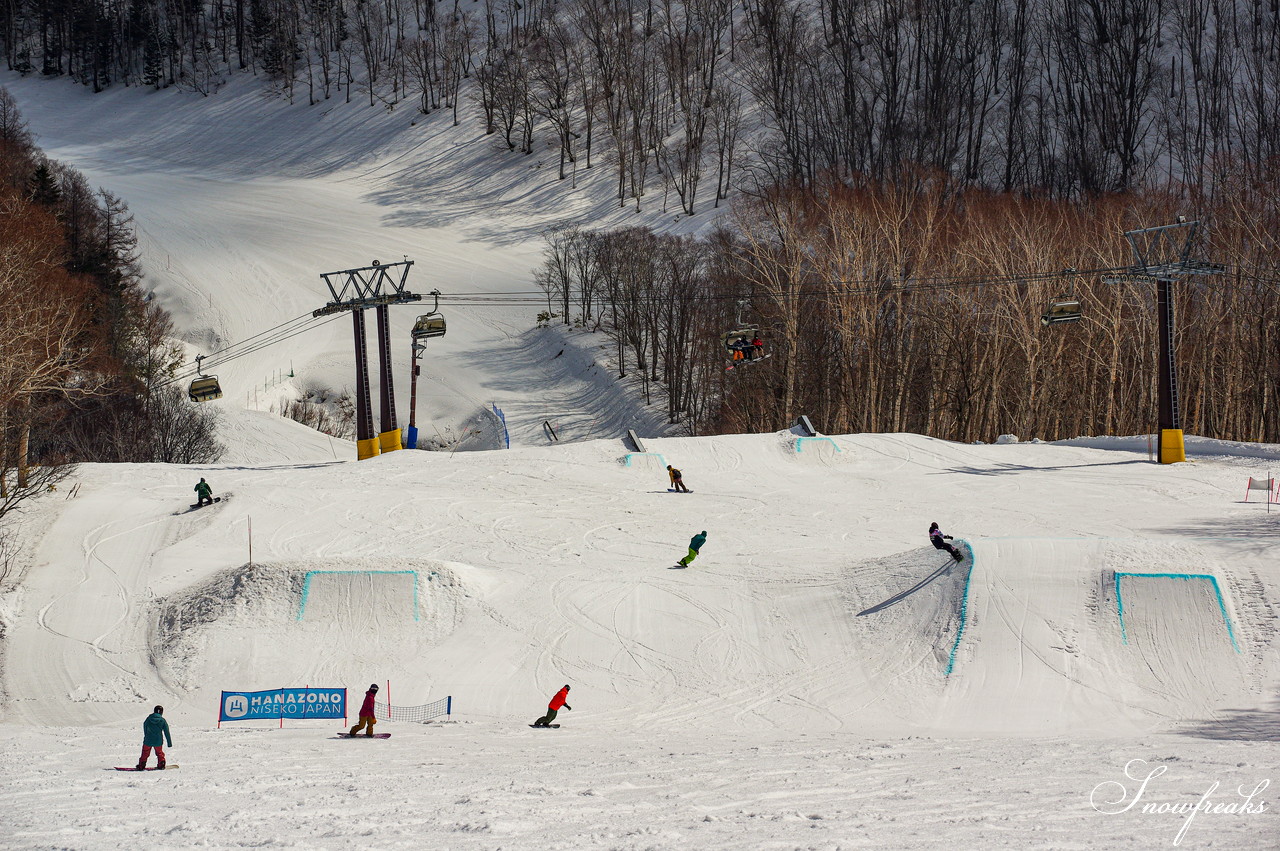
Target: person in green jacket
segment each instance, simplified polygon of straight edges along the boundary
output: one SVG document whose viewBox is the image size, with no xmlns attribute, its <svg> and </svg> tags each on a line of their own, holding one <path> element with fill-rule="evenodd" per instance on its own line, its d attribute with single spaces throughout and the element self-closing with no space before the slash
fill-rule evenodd
<svg viewBox="0 0 1280 851">
<path fill-rule="evenodd" d="M 707 532 L 704 530 L 692 538 L 689 545 L 689 551 L 687 555 L 679 561 L 680 565 L 686 567 L 697 557 L 701 546 L 706 542 Z"/>
<path fill-rule="evenodd" d="M 165 744 L 172 748 L 172 742 L 169 727 L 166 720 L 163 716 L 163 706 L 157 705 L 143 723 L 144 739 L 141 757 L 137 766 L 138 771 L 144 770 L 154 747 L 158 762 L 157 768 L 163 770 L 166 766 L 166 756 L 163 748 Z"/>
<path fill-rule="evenodd" d="M 214 501 L 212 495 L 211 487 L 203 477 L 194 489 L 198 496 L 198 500 L 197 507 L 202 506 L 207 503 L 211 505 Z"/>
</svg>

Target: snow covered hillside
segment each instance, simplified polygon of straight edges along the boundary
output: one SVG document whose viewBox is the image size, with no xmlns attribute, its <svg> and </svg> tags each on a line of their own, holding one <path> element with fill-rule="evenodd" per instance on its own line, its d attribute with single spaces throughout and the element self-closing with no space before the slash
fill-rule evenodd
<svg viewBox="0 0 1280 851">
<path fill-rule="evenodd" d="M 86 466 L 76 498 L 44 502 L 30 521 L 40 545 L 7 617 L 4 815 L 8 847 L 109 848 L 126 838 L 166 846 L 417 847 L 1161 847 L 1172 843 L 1186 816 L 1107 809 L 1127 771 L 1167 769 L 1144 793 L 1151 802 L 1195 802 L 1217 781 L 1212 803 L 1244 802 L 1235 789 L 1273 779 L 1280 764 L 1280 659 L 1274 639 L 1280 592 L 1271 545 L 1280 537 L 1280 512 L 1241 502 L 1245 478 L 1266 462 L 1227 455 L 1161 468 L 1135 452 L 1037 444 L 966 446 L 910 435 L 853 435 L 813 441 L 787 433 L 645 441 L 650 456 L 631 455 L 618 439 L 480 453 L 395 453 L 366 461 L 182 468 L 157 465 Z M 215 723 L 220 691 L 315 685 L 348 686 L 354 702 L 367 683 L 391 681 L 393 704 L 409 706 L 453 695 L 451 723 L 382 723 L 390 741 L 340 742 L 337 722 Z M 1272 808 L 1245 814 L 1199 813 L 1181 847 L 1276 848 L 1277 822 Z M 136 760 L 139 724 L 153 703 L 163 703 L 175 730 L 174 773 L 129 776 L 103 770 Z M 956 565 L 924 540 L 930 519 L 966 542 L 971 557 Z M 562 683 L 574 686 L 561 730 L 528 729 Z M 224 502 L 187 512 L 197 476 L 207 476 Z M 705 528 L 709 540 L 689 569 L 676 567 L 690 536 Z M 667 492 L 664 462 L 682 467 L 692 495 Z"/>
<path fill-rule="evenodd" d="M 532 273 L 541 260 L 543 230 L 567 222 L 604 226 L 638 223 L 635 213 L 612 209 L 588 180 L 573 191 L 538 169 L 499 168 L 507 155 L 481 143 L 459 149 L 449 131 L 415 126 L 411 108 L 392 112 L 355 103 L 309 107 L 268 99 L 253 79 L 238 80 L 212 98 L 120 88 L 96 96 L 68 83 L 0 74 L 44 151 L 125 200 L 135 217 L 147 286 L 172 315 L 191 356 L 225 348 L 321 307 L 331 299 L 319 274 L 406 258 L 416 261 L 407 283 L 411 291 L 449 296 L 520 293 L 537 296 Z M 535 330 L 536 304 L 445 307 L 449 334 L 429 344 L 419 385 L 418 422 L 423 439 L 452 446 L 485 421 L 483 413 L 494 402 L 505 412 L 513 442 L 545 444 L 542 421 L 552 419 L 562 440 L 617 434 L 631 426 L 654 436 L 668 431 L 661 403 L 646 409 L 601 364 L 603 339 L 574 344 L 580 335 Z M 267 410 L 308 390 L 353 390 L 352 323 L 341 315 L 321 327 L 228 363 L 212 358 L 204 366 L 219 376 L 226 396 L 212 404 L 224 414 L 228 461 L 269 460 L 257 441 L 275 445 L 279 428 L 243 412 Z M 405 306 L 391 310 L 399 424 L 408 423 L 409 330 L 421 308 Z M 354 457 L 355 449 L 301 436 L 293 460 Z M 651 216 L 639 223 L 662 226 Z"/>
<path fill-rule="evenodd" d="M 1242 503 L 1246 478 L 1280 466 L 1280 447 L 1190 441 L 1194 464 L 1150 465 L 1141 439 L 969 446 L 909 435 L 681 437 L 607 370 L 598 341 L 583 333 L 532 329 L 536 308 L 494 305 L 448 310 L 449 335 L 430 343 L 418 400 L 422 435 L 465 450 L 498 446 L 490 404 L 506 411 L 511 451 L 393 453 L 356 463 L 354 447 L 269 413 L 303 389 L 351 387 L 351 328 L 340 321 L 211 370 L 221 375 L 225 458 L 214 466 L 88 465 L 20 518 L 25 556 L 16 590 L 1 597 L 0 848 L 105 851 L 119 847 L 470 848 L 1280 848 L 1274 781 L 1280 780 L 1279 508 Z M 537 175 L 510 181 L 472 148 L 461 163 L 406 112 L 268 104 L 252 81 L 237 81 L 210 99 L 116 88 L 98 97 L 60 82 L 3 76 L 46 151 L 126 200 L 137 218 L 147 280 L 194 354 L 238 342 L 327 302 L 319 273 L 410 256 L 414 290 L 506 294 L 531 291 L 541 229 L 562 219 L 601 225 L 630 224 L 632 214 L 595 203 L 590 181 L 571 193 Z M 390 740 L 340 741 L 338 721 L 216 722 L 221 692 L 328 685 L 348 688 L 351 716 L 369 682 L 390 683 L 390 703 L 405 708 L 452 696 L 454 715 L 426 723 L 383 720 Z M 169 772 L 117 773 L 137 759 L 142 718 L 159 702 L 174 729 Z M 528 728 L 564 683 L 574 687 L 558 731 Z M 929 546 L 924 532 L 935 519 L 969 554 L 960 564 Z M 411 307 L 393 311 L 397 376 L 406 375 Z M 665 464 L 680 466 L 694 494 L 668 493 Z M 201 475 L 223 501 L 189 511 Z M 630 454 L 618 438 L 627 427 L 644 435 L 648 454 Z M 701 529 L 709 539 L 690 568 L 675 564 Z"/>
</svg>

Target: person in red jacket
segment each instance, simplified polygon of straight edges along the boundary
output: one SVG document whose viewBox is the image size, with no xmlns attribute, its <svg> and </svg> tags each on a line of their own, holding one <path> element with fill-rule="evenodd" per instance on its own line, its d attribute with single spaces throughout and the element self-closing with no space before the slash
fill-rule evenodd
<svg viewBox="0 0 1280 851">
<path fill-rule="evenodd" d="M 377 721 L 374 708 L 375 698 L 379 688 L 377 684 L 372 684 L 366 692 L 365 697 L 359 712 L 359 723 L 349 730 L 352 737 L 356 736 L 362 728 L 366 729 L 365 735 L 369 737 L 374 736 L 374 726 Z"/>
<path fill-rule="evenodd" d="M 567 704 L 567 697 L 570 687 L 567 683 L 563 688 L 556 693 L 549 703 L 547 714 L 534 722 L 533 726 L 538 727 L 546 727 L 551 725 L 561 707 L 572 710 L 572 707 Z"/>
</svg>

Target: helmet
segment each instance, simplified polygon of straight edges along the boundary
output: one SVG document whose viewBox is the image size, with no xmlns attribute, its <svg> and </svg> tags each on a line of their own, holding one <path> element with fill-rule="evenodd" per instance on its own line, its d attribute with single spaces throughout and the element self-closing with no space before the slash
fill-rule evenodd
<svg viewBox="0 0 1280 851">
<path fill-rule="evenodd" d="M 930 531 L 939 527 L 939 524 L 936 522 L 932 522 L 930 525 Z"/>
<path fill-rule="evenodd" d="M 371 685 L 369 690 L 375 692 L 379 690 L 379 687 L 376 683 Z"/>
<path fill-rule="evenodd" d="M 163 714 L 163 705 L 156 705 L 153 710 L 153 712 L 159 714 Z"/>
<path fill-rule="evenodd" d="M 566 691 L 570 690 L 570 687 L 567 683 L 564 687 L 564 688 Z"/>
</svg>

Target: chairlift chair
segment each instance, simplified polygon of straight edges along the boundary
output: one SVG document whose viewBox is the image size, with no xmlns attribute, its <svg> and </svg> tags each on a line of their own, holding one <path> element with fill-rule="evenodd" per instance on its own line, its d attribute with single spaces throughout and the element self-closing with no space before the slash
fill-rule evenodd
<svg viewBox="0 0 1280 851">
<path fill-rule="evenodd" d="M 1081 317 L 1081 306 L 1079 301 L 1072 298 L 1063 297 L 1051 301 L 1047 309 L 1042 315 L 1042 325 L 1047 326 L 1078 321 Z"/>
<path fill-rule="evenodd" d="M 446 322 L 443 316 L 435 314 L 426 314 L 418 317 L 411 333 L 414 340 L 418 340 L 444 336 L 446 332 Z"/>
<path fill-rule="evenodd" d="M 721 335 L 722 343 L 729 354 L 732 363 L 750 363 L 768 356 L 758 351 L 754 353 L 754 357 L 747 357 L 747 349 L 743 344 L 749 345 L 755 339 L 759 337 L 759 326 L 752 324 L 736 328 Z M 734 359 L 735 354 L 742 355 L 738 359 Z"/>
<path fill-rule="evenodd" d="M 220 398 L 224 395 L 216 376 L 208 376 L 202 375 L 190 383 L 188 394 L 190 399 L 194 402 L 205 402 Z"/>
</svg>

